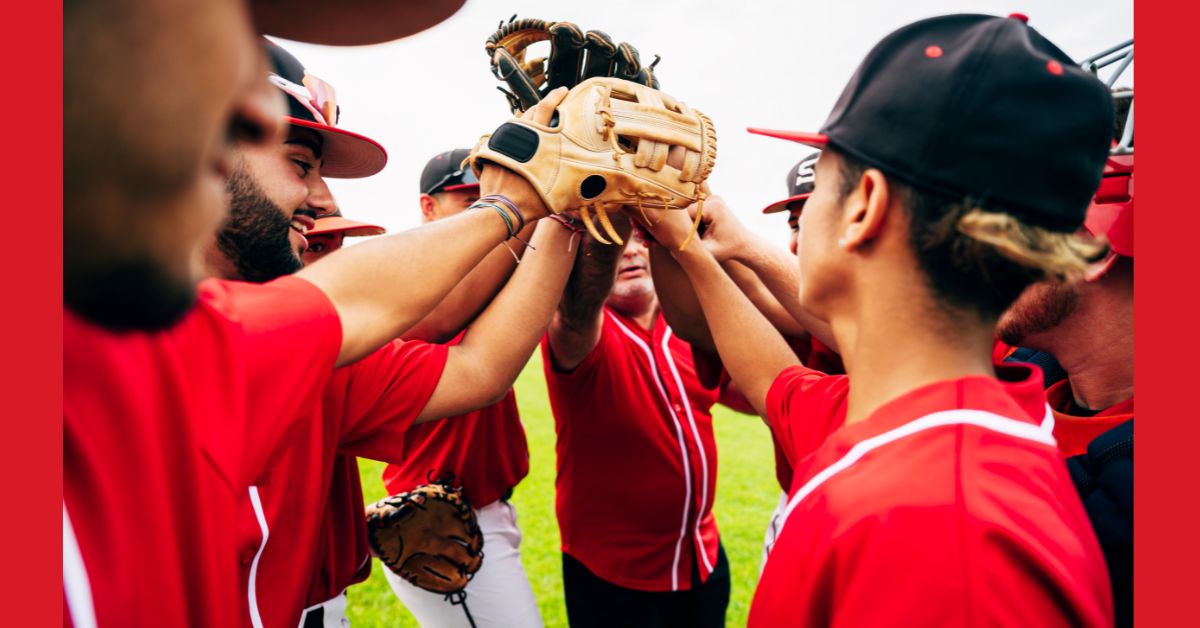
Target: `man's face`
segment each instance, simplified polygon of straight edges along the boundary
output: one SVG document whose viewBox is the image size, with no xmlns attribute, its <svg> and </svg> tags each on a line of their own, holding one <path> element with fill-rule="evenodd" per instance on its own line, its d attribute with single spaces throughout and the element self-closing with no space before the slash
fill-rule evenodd
<svg viewBox="0 0 1200 628">
<path fill-rule="evenodd" d="M 462 212 L 479 199 L 478 187 L 469 189 L 440 192 L 430 195 L 434 202 L 431 216 L 426 216 L 426 222 L 442 219 Z"/>
<path fill-rule="evenodd" d="M 343 247 L 344 237 L 344 232 L 334 232 L 308 236 L 308 248 L 302 255 L 304 266 L 309 265 L 331 253 Z"/>
<path fill-rule="evenodd" d="M 997 334 L 1000 339 L 1011 346 L 1031 346 L 1027 343 L 1037 344 L 1036 338 L 1059 327 L 1076 309 L 1080 300 L 1079 285 L 1070 283 L 1046 281 L 1030 285 L 1005 313 L 1001 317 L 997 326 Z"/>
<path fill-rule="evenodd" d="M 264 282 L 298 271 L 303 265 L 301 257 L 309 245 L 305 233 L 313 227 L 316 216 L 334 212 L 336 208 L 331 193 L 320 175 L 321 157 L 321 136 L 310 129 L 292 126 L 286 141 L 271 147 L 252 147 L 244 151 L 231 181 L 231 216 L 217 237 L 217 244 L 222 254 L 231 262 L 237 273 L 235 278 L 254 282 Z"/>
<path fill-rule="evenodd" d="M 636 313 L 644 308 L 646 302 L 656 297 L 652 277 L 650 273 L 648 247 L 636 229 L 629 235 L 629 240 L 617 264 L 617 275 L 608 301 L 611 306 L 624 313 L 632 312 Z"/>
<path fill-rule="evenodd" d="M 829 151 L 823 151 L 815 166 L 815 182 L 813 194 L 805 201 L 803 212 L 798 216 L 798 232 L 794 237 L 802 280 L 799 297 L 802 304 L 817 313 L 821 310 L 819 306 L 828 296 L 839 291 L 846 266 L 841 263 L 843 256 L 837 244 L 842 212 L 842 200 L 840 196 L 840 175 L 836 155 Z"/>
<path fill-rule="evenodd" d="M 71 310 L 110 328 L 158 328 L 168 325 L 188 310 L 195 297 L 195 285 L 203 273 L 205 247 L 227 212 L 226 191 L 234 141 L 256 144 L 278 141 L 283 111 L 281 95 L 265 81 L 266 66 L 241 3 L 228 0 L 207 2 L 116 0 L 112 3 L 69 2 L 64 7 L 64 135 L 70 139 L 64 145 L 64 302 Z M 137 47 L 117 45 L 113 41 L 137 39 Z"/>
</svg>

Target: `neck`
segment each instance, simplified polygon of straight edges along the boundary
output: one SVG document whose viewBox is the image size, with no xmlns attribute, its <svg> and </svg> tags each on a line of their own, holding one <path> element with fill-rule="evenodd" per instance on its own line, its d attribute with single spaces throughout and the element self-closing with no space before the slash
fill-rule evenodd
<svg viewBox="0 0 1200 628">
<path fill-rule="evenodd" d="M 205 278 L 213 278 L 227 280 L 242 280 L 233 262 L 225 255 L 220 250 L 215 243 L 206 250 L 204 258 L 204 268 Z"/>
<path fill-rule="evenodd" d="M 851 384 L 848 401 L 846 424 L 865 420 L 882 405 L 910 391 L 932 383 L 970 376 L 994 376 L 991 354 L 995 328 L 983 322 L 952 320 L 929 307 L 913 306 L 913 300 L 874 298 L 875 306 L 860 308 L 853 317 L 831 321 L 834 335 L 842 352 Z"/>
<path fill-rule="evenodd" d="M 1133 335 L 1132 299 L 1105 299 L 1091 290 L 1081 298 L 1080 304 L 1068 319 L 1041 338 L 1034 338 L 1029 346 L 1052 354 L 1068 374 L 1069 381 L 1076 404 L 1089 409 L 1103 410 L 1131 398 L 1134 394 Z"/>
<path fill-rule="evenodd" d="M 609 305 L 624 316 L 632 319 L 645 330 L 651 330 L 657 318 L 658 310 L 658 302 L 656 297 L 652 297 L 636 304 L 624 302 L 610 302 Z"/>
</svg>

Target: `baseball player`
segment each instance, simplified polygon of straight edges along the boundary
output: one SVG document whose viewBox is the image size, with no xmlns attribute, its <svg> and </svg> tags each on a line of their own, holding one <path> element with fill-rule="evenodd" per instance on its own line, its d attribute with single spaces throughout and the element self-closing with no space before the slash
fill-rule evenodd
<svg viewBox="0 0 1200 628">
<path fill-rule="evenodd" d="M 382 347 L 423 316 L 484 256 L 513 234 L 513 224 L 544 216 L 542 201 L 524 179 L 491 165 L 482 172 L 481 189 L 510 197 L 517 211 L 482 207 L 434 225 L 358 246 L 305 271 L 261 286 L 213 280 L 197 285 L 205 244 L 224 217 L 226 179 L 231 168 L 230 140 L 240 139 L 256 150 L 279 143 L 281 130 L 278 94 L 267 84 L 244 8 L 232 1 L 190 3 L 130 1 L 112 4 L 69 3 L 64 9 L 64 132 L 73 138 L 64 151 L 64 444 L 63 484 L 64 590 L 68 624 L 105 626 L 162 625 L 231 626 L 241 622 L 247 607 L 238 590 L 238 514 L 265 453 L 271 450 L 315 401 L 336 365 L 350 364 Z M 139 40 L 137 49 L 108 45 L 114 37 Z"/>
<path fill-rule="evenodd" d="M 342 248 L 345 238 L 381 235 L 387 233 L 383 227 L 346 218 L 341 213 L 339 209 L 335 213 L 319 216 L 315 219 L 314 226 L 307 231 L 305 235 L 307 246 L 302 255 L 303 264 L 307 266 L 333 252 Z"/>
<path fill-rule="evenodd" d="M 1090 233 L 1106 237 L 1112 249 L 1107 257 L 1093 264 L 1082 282 L 1035 285 L 1025 292 L 1001 319 L 997 331 L 1006 343 L 1052 354 L 1064 370 L 1065 377 L 1046 388 L 1047 400 L 1055 418 L 1055 436 L 1063 453 L 1103 551 L 1112 588 L 1117 626 L 1133 625 L 1133 260 L 1133 153 L 1114 152 L 1107 162 L 1101 185 L 1088 212 L 1085 228 Z M 1117 141 L 1123 134 L 1126 117 L 1118 115 Z"/>
<path fill-rule="evenodd" d="M 815 169 L 815 187 L 799 220 L 800 303 L 829 324 L 845 359 L 847 376 L 829 376 L 801 365 L 785 342 L 722 270 L 707 246 L 677 250 L 691 228 L 688 217 L 667 212 L 651 230 L 673 253 L 692 281 L 724 364 L 746 398 L 766 417 L 795 471 L 784 521 L 760 580 L 750 614 L 750 625 L 880 625 L 901 618 L 914 625 L 979 623 L 1100 626 L 1112 623 L 1112 603 L 1100 551 L 1058 452 L 1036 368 L 991 364 L 995 321 L 1028 284 L 1044 276 L 1076 276 L 1104 247 L 1075 235 L 1100 176 L 1112 123 L 1112 108 L 1106 88 L 1020 19 L 957 14 L 916 22 L 888 35 L 868 54 L 819 133 L 763 132 L 823 148 Z M 704 236 L 726 238 L 726 249 L 736 249 L 737 231 L 718 224 Z M 898 565 L 920 565 L 896 577 Z"/>
<path fill-rule="evenodd" d="M 346 603 L 344 589 L 361 575 L 365 557 L 355 535 L 335 540 L 340 546 L 325 548 L 336 560 L 322 568 L 349 578 L 318 604 L 306 604 L 321 555 L 320 533 L 348 521 L 362 522 L 363 507 L 357 474 L 336 478 L 338 452 L 395 462 L 407 457 L 401 445 L 411 424 L 472 411 L 505 394 L 540 337 L 567 277 L 570 261 L 562 228 L 550 223 L 553 234 L 537 236 L 550 250 L 532 256 L 503 293 L 478 318 L 475 335 L 449 347 L 417 341 L 396 341 L 360 361 L 337 370 L 325 386 L 318 405 L 290 427 L 286 440 L 267 454 L 251 488 L 241 523 L 243 568 L 251 626 L 295 626 L 306 606 L 305 622 L 317 617 L 327 626 L 339 625 Z M 372 142 L 315 117 L 309 108 L 296 105 L 288 118 L 288 139 L 273 147 L 247 149 L 238 156 L 232 178 L 231 218 L 218 235 L 209 259 L 225 258 L 212 266 L 235 269 L 237 278 L 269 281 L 288 268 L 285 259 L 298 266 L 308 230 L 298 217 L 302 212 L 331 213 L 336 206 L 323 179 L 327 172 L 349 177 L 373 174 L 384 163 L 365 159 L 379 149 Z M 276 70 L 271 81 L 298 103 L 296 84 L 329 94 L 334 90 L 306 72 L 298 60 L 277 45 L 267 45 Z M 347 574 L 337 562 L 350 557 Z M 478 373 L 477 364 L 489 364 L 488 373 Z"/>
<path fill-rule="evenodd" d="M 382 475 L 389 494 L 405 493 L 433 478 L 450 478 L 455 485 L 461 485 L 467 502 L 473 507 L 484 539 L 485 561 L 465 589 L 466 597 L 442 595 L 416 587 L 388 569 L 384 573 L 394 593 L 423 626 L 466 626 L 540 627 L 543 621 L 520 558 L 521 531 L 517 525 L 515 509 L 509 500 L 514 488 L 529 472 L 529 450 L 512 389 L 497 404 L 445 420 L 418 425 L 407 431 L 396 463 L 388 465 Z M 479 185 L 472 171 L 461 164 L 470 151 L 459 149 L 438 154 L 427 163 L 420 177 L 420 207 L 425 223 L 458 214 L 479 197 Z M 511 255 L 502 248 L 469 275 L 430 317 L 441 316 L 449 320 L 419 325 L 413 331 L 444 329 L 469 317 L 490 298 L 515 267 Z M 463 332 L 450 337 L 431 337 L 430 341 L 460 343 L 464 336 Z"/>
<path fill-rule="evenodd" d="M 572 626 L 609 626 L 630 622 L 646 626 L 723 626 L 730 588 L 729 569 L 711 510 L 715 498 L 717 459 L 710 409 L 720 393 L 700 385 L 693 367 L 690 346 L 675 336 L 660 312 L 649 271 L 646 244 L 634 233 L 626 247 L 605 246 L 586 238 L 567 290 L 542 345 L 545 374 L 558 435 L 557 450 L 556 508 L 562 537 L 564 587 L 568 617 Z M 617 226 L 628 233 L 628 222 L 621 220 Z"/>
</svg>

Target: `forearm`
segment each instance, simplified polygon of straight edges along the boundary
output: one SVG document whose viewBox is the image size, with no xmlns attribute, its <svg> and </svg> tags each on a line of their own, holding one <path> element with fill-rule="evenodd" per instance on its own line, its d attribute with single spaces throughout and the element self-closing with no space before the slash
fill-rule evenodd
<svg viewBox="0 0 1200 628">
<path fill-rule="evenodd" d="M 722 264 L 723 268 L 750 300 L 783 335 L 789 337 L 796 337 L 803 336 L 808 332 L 787 309 L 778 300 L 754 271 L 747 266 L 735 260 L 730 260 Z"/>
<path fill-rule="evenodd" d="M 493 403 L 510 388 L 543 336 L 558 303 L 575 255 L 567 251 L 570 232 L 549 221 L 544 221 L 536 230 L 532 242 L 536 249 L 526 255 L 511 279 L 472 325 L 461 343 L 451 348 L 446 368 L 435 392 L 422 416 L 424 420 L 459 414 Z"/>
<path fill-rule="evenodd" d="M 716 351 L 703 311 L 687 275 L 664 246 L 654 245 L 650 247 L 650 265 L 656 293 L 665 319 L 672 329 L 675 335 L 692 345 L 712 352 Z"/>
<path fill-rule="evenodd" d="M 765 416 L 767 392 L 774 380 L 783 369 L 799 363 L 797 358 L 775 328 L 751 302 L 708 252 L 700 246 L 692 250 L 676 253 L 676 257 L 689 277 L 704 312 L 717 349 L 730 376 L 756 411 Z"/>
<path fill-rule="evenodd" d="M 602 322 L 602 308 L 610 293 L 615 281 L 616 269 L 623 247 L 598 244 L 589 238 L 584 238 L 582 246 L 568 280 L 560 302 L 549 327 L 548 338 L 555 367 L 566 371 L 573 370 L 594 348 L 599 339 Z"/>
<path fill-rule="evenodd" d="M 449 342 L 471 323 L 502 288 L 517 266 L 514 255 L 521 256 L 526 246 L 515 238 L 494 248 L 479 265 L 469 272 L 433 310 L 403 335 L 406 340 L 412 339 L 435 343 Z M 521 239 L 527 241 L 532 237 L 536 223 L 527 226 L 521 234 Z"/>
<path fill-rule="evenodd" d="M 308 266 L 297 274 L 325 292 L 337 310 L 343 325 L 343 344 L 337 365 L 350 363 L 366 355 L 389 340 L 399 337 L 439 304 L 456 284 L 508 235 L 506 226 L 496 212 L 489 208 L 467 210 L 462 214 L 336 252 L 321 263 Z"/>
<path fill-rule="evenodd" d="M 836 350 L 836 343 L 828 323 L 815 317 L 801 305 L 799 298 L 800 280 L 798 264 L 795 256 L 757 236 L 752 236 L 748 245 L 740 248 L 736 260 L 754 272 L 771 295 L 801 328 L 815 337 L 827 346 Z"/>
</svg>

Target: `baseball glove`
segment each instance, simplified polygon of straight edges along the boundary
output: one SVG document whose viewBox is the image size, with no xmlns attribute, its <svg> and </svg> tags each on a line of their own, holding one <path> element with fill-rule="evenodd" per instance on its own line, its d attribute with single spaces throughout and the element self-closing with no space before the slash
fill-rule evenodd
<svg viewBox="0 0 1200 628">
<path fill-rule="evenodd" d="M 506 94 L 513 114 L 523 112 L 538 102 L 550 91 L 561 86 L 571 88 L 588 78 L 599 77 L 617 77 L 655 88 L 659 85 L 652 72 L 659 59 L 649 66 L 643 66 L 637 50 L 628 43 L 615 44 L 607 34 L 594 30 L 585 32 L 571 22 L 555 22 L 530 18 L 518 19 L 514 16 L 507 23 L 501 22 L 497 30 L 488 38 L 485 47 L 494 75 L 507 83 L 511 91 L 498 88 Z M 535 43 L 549 40 L 551 45 L 550 56 L 526 59 L 528 48 Z"/>
<path fill-rule="evenodd" d="M 464 500 L 461 490 L 444 483 L 432 483 L 419 486 L 411 491 L 388 497 L 368 507 L 366 513 L 369 542 L 373 552 L 391 570 L 415 586 L 436 593 L 449 594 L 462 591 L 481 566 L 483 540 L 474 511 Z"/>
<path fill-rule="evenodd" d="M 657 89 L 616 78 L 590 78 L 572 89 L 557 108 L 558 126 L 546 126 L 516 118 L 501 125 L 493 134 L 482 137 L 468 158 L 478 176 L 485 162 L 495 162 L 525 177 L 539 193 L 549 210 L 556 214 L 577 209 L 593 239 L 606 244 L 612 243 L 598 232 L 590 217 L 593 209 L 607 236 L 618 244 L 624 244 L 609 220 L 606 211 L 625 206 L 637 207 L 646 221 L 645 209 L 683 209 L 707 197 L 706 180 L 714 168 L 717 151 L 715 130 L 709 117 Z M 668 163 L 668 155 L 673 149 L 683 157 L 679 166 Z"/>
</svg>

